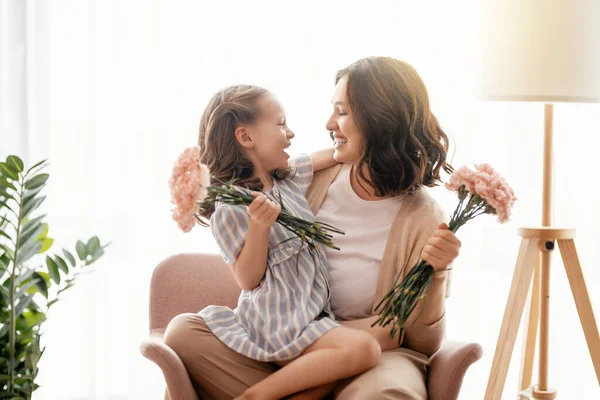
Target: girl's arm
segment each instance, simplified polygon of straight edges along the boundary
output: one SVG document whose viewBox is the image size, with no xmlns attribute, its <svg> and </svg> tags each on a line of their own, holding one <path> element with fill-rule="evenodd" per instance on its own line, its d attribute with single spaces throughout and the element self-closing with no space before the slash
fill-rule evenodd
<svg viewBox="0 0 600 400">
<path fill-rule="evenodd" d="M 338 162 L 333 158 L 334 150 L 333 148 L 329 148 L 312 153 L 310 156 L 313 162 L 313 168 L 314 172 L 333 166 Z"/>
<path fill-rule="evenodd" d="M 251 290 L 257 287 L 260 283 L 266 271 L 270 229 L 280 212 L 280 206 L 268 199 L 265 195 L 258 193 L 252 193 L 256 197 L 247 209 L 251 218 L 245 243 L 234 265 L 231 266 L 236 281 L 241 288 L 247 290 Z"/>
</svg>

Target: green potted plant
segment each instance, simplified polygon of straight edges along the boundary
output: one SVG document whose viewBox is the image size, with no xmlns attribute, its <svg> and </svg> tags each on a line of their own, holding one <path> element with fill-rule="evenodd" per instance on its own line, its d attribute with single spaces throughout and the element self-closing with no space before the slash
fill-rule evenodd
<svg viewBox="0 0 600 400">
<path fill-rule="evenodd" d="M 20 157 L 10 155 L 5 162 L 0 162 L 0 399 L 31 399 L 33 393 L 39 386 L 35 382 L 38 371 L 37 365 L 44 351 L 40 344 L 41 329 L 51 307 L 59 301 L 62 293 L 72 287 L 80 274 L 92 271 L 89 267 L 103 255 L 106 245 L 102 245 L 97 237 L 93 237 L 86 242 L 77 241 L 74 253 L 64 249 L 58 254 L 34 257 L 39 254 L 48 252 L 54 242 L 48 235 L 48 225 L 45 221 L 46 216 L 36 213 L 46 198 L 42 193 L 50 174 L 41 172 L 48 165 L 45 159 L 26 170 Z"/>
</svg>

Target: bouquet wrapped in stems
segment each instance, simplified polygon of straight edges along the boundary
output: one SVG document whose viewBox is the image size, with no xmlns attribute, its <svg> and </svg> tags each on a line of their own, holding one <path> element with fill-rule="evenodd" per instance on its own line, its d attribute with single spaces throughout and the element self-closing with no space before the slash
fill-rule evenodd
<svg viewBox="0 0 600 400">
<path fill-rule="evenodd" d="M 449 222 L 448 229 L 456 233 L 461 226 L 480 215 L 485 214 L 497 215 L 498 222 L 505 223 L 509 219 L 512 207 L 516 199 L 514 192 L 505 180 L 488 164 L 475 165 L 476 171 L 471 170 L 467 167 L 462 167 L 452 174 L 446 188 L 457 193 L 459 202 Z M 389 335 L 392 339 L 398 331 L 401 342 L 405 325 L 409 317 L 421 300 L 427 300 L 433 282 L 434 268 L 422 259 L 410 270 L 404 279 L 400 281 L 401 273 L 397 274 L 393 282 L 392 287 L 376 307 L 379 317 L 371 326 L 379 325 L 384 327 L 393 324 Z"/>
<path fill-rule="evenodd" d="M 173 212 L 173 218 L 184 232 L 189 232 L 200 219 L 199 211 L 201 206 L 205 208 L 217 202 L 233 205 L 240 205 L 249 206 L 254 199 L 251 190 L 235 185 L 236 179 L 234 178 L 226 182 L 213 178 L 218 185 L 211 185 L 211 179 L 210 172 L 207 166 L 199 162 L 200 149 L 197 145 L 186 149 L 178 158 L 174 166 L 169 185 L 171 191 L 172 203 L 176 206 Z M 332 242 L 332 233 L 344 234 L 345 233 L 330 225 L 316 221 L 315 222 L 307 221 L 292 214 L 284 205 L 282 198 L 269 198 L 281 205 L 281 211 L 276 221 L 295 234 L 313 250 L 317 242 L 328 247 L 339 250 Z"/>
</svg>

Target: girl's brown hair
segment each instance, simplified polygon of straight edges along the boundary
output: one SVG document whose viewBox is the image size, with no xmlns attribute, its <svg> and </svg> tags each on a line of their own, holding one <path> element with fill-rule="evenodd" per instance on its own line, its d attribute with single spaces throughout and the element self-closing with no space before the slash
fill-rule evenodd
<svg viewBox="0 0 600 400">
<path fill-rule="evenodd" d="M 244 124 L 253 124 L 261 117 L 260 98 L 269 93 L 266 89 L 251 85 L 235 85 L 223 89 L 216 93 L 210 100 L 201 118 L 200 122 L 198 143 L 201 149 L 200 162 L 207 165 L 212 176 L 224 182 L 236 178 L 235 184 L 253 190 L 262 190 L 263 186 L 259 178 L 252 178 L 254 171 L 254 166 L 244 153 L 235 136 L 235 129 Z M 208 220 L 214 211 L 214 204 L 210 207 L 200 209 L 200 215 Z M 283 179 L 288 176 L 289 170 L 275 170 L 272 175 L 276 179 Z M 211 179 L 211 185 L 221 185 L 217 180 Z"/>
<path fill-rule="evenodd" d="M 421 186 L 433 187 L 440 182 L 440 169 L 450 173 L 454 170 L 446 160 L 448 149 L 448 138 L 431 111 L 426 87 L 415 69 L 408 63 L 387 57 L 372 57 L 359 60 L 336 73 L 336 85 L 342 77 L 347 77 L 346 94 L 349 110 L 364 138 L 362 151 L 363 155 L 357 166 L 358 175 L 373 187 L 377 196 L 409 194 Z M 368 169 L 370 179 L 366 178 L 363 172 L 364 165 Z"/>
</svg>

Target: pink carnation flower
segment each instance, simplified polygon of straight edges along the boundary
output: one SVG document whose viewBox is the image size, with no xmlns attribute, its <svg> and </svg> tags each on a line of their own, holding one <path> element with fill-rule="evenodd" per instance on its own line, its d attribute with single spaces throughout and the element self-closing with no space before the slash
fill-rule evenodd
<svg viewBox="0 0 600 400">
<path fill-rule="evenodd" d="M 189 232 L 195 225 L 195 216 L 199 211 L 199 203 L 207 196 L 207 188 L 210 184 L 210 172 L 207 166 L 199 163 L 200 149 L 197 145 L 186 149 L 179 156 L 173 167 L 172 175 L 169 181 L 169 185 L 171 193 L 172 203 L 176 206 L 172 211 L 172 216 L 180 228 L 185 232 Z"/>
<path fill-rule="evenodd" d="M 449 190 L 458 192 L 462 185 L 472 195 L 475 193 L 485 200 L 489 206 L 493 207 L 500 223 L 505 223 L 510 218 L 511 210 L 517 198 L 514 192 L 505 179 L 488 164 L 475 164 L 476 172 L 464 166 L 455 171 L 450 177 L 449 181 L 445 186 Z"/>
</svg>

